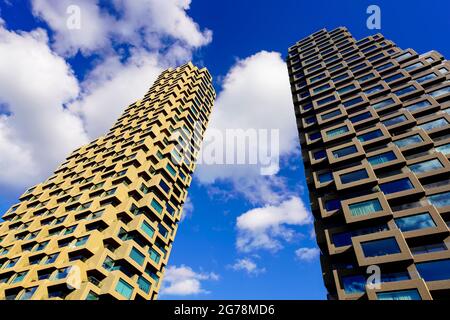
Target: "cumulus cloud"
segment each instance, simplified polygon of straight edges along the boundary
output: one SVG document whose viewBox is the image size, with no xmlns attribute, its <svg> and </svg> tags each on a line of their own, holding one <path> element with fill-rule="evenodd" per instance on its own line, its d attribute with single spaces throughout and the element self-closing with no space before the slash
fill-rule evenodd
<svg viewBox="0 0 450 320">
<path fill-rule="evenodd" d="M 190 197 L 188 196 L 183 206 L 182 216 L 181 217 L 181 221 L 191 217 L 193 213 L 194 209 L 194 205 Z"/>
<path fill-rule="evenodd" d="M 69 152 L 87 141 L 87 136 L 84 131 L 81 119 L 65 108 L 65 104 L 76 98 L 79 92 L 78 83 L 68 64 L 48 47 L 48 39 L 45 31 L 38 29 L 31 32 L 18 32 L 8 31 L 2 23 L 0 30 L 0 101 L 3 106 L 3 113 L 0 117 L 0 187 L 22 187 L 28 183 L 34 183 L 46 176 L 49 170 L 57 165 Z"/>
<path fill-rule="evenodd" d="M 309 262 L 317 258 L 320 254 L 320 250 L 317 248 L 311 248 L 303 247 L 305 248 L 300 248 L 295 251 L 296 258 L 301 261 Z"/>
<path fill-rule="evenodd" d="M 284 156 L 297 151 L 298 143 L 295 118 L 292 103 L 289 82 L 285 64 L 279 52 L 272 52 L 262 51 L 242 60 L 238 60 L 223 79 L 222 89 L 216 101 L 210 124 L 206 132 L 202 150 L 204 162 L 197 167 L 196 179 L 201 183 L 210 185 L 216 182 L 231 182 L 235 190 L 242 194 L 253 203 L 276 203 L 280 201 L 285 187 L 282 180 L 272 176 L 261 176 L 261 168 L 265 167 L 259 154 L 264 155 Z M 249 137 L 251 132 L 257 132 L 257 139 L 249 139 L 246 157 L 250 160 L 250 153 L 255 149 L 258 159 L 257 164 L 237 164 L 237 155 L 233 164 L 212 164 L 206 159 L 210 141 L 218 141 L 218 135 L 223 137 L 222 149 L 224 162 L 230 150 L 235 153 L 239 152 L 235 145 L 237 140 L 225 138 L 228 129 L 240 129 Z M 277 147 L 272 147 L 271 130 L 278 131 Z M 266 130 L 268 137 L 263 136 L 259 133 L 261 129 Z"/>
<path fill-rule="evenodd" d="M 296 235 L 295 230 L 291 227 L 296 226 L 306 225 L 311 223 L 311 216 L 301 199 L 296 196 L 282 202 L 278 205 L 267 205 L 263 207 L 251 209 L 238 217 L 236 221 L 236 225 L 238 232 L 236 246 L 239 251 L 246 252 L 262 249 L 273 251 L 279 251 L 283 246 L 281 241 L 290 241 L 294 239 Z"/>
<path fill-rule="evenodd" d="M 178 266 L 171 266 L 166 269 L 161 288 L 160 295 L 188 295 L 205 294 L 210 293 L 201 286 L 203 281 L 211 280 L 215 281 L 219 279 L 218 275 L 214 273 L 195 272 L 192 268 L 184 265 Z"/>
<path fill-rule="evenodd" d="M 99 5 L 100 1 L 80 0 L 52 0 L 48 1 L 32 0 L 33 14 L 43 20 L 51 30 L 49 39 L 46 31 L 39 29 L 28 32 L 8 31 L 2 20 L 0 27 L 0 87 L 0 187 L 13 193 L 46 177 L 72 150 L 105 133 L 118 117 L 126 106 L 142 97 L 162 70 L 172 66 L 181 64 L 191 59 L 193 50 L 210 42 L 212 34 L 208 29 L 203 30 L 186 14 L 190 4 L 190 0 L 171 0 L 113 1 L 107 10 Z M 78 52 L 90 57 L 91 68 L 87 69 L 81 80 L 76 78 L 70 65 L 63 57 L 72 56 Z M 74 5 L 80 7 L 81 29 L 67 28 L 68 18 L 73 12 L 67 9 Z"/>
<path fill-rule="evenodd" d="M 75 55 L 79 50 L 83 55 L 88 55 L 100 50 L 107 52 L 112 50 L 112 45 L 125 44 L 137 47 L 145 47 L 152 50 L 159 50 L 167 47 L 166 38 L 193 48 L 202 46 L 209 43 L 212 38 L 212 32 L 207 29 L 202 31 L 192 18 L 186 14 L 192 0 L 135 0 L 131 1 L 121 0 L 111 1 L 109 10 L 100 7 L 100 0 L 32 0 L 33 13 L 46 22 L 55 32 L 53 46 L 58 53 L 69 56 Z M 79 11 L 79 28 L 68 27 L 68 22 L 78 18 Z M 76 11 L 70 10 L 76 6 Z"/>
<path fill-rule="evenodd" d="M 248 274 L 251 275 L 255 275 L 255 276 L 265 272 L 267 270 L 264 268 L 260 268 L 256 263 L 256 262 L 249 258 L 245 258 L 241 259 L 237 259 L 234 264 L 233 264 L 228 267 L 235 271 L 244 271 Z"/>
</svg>

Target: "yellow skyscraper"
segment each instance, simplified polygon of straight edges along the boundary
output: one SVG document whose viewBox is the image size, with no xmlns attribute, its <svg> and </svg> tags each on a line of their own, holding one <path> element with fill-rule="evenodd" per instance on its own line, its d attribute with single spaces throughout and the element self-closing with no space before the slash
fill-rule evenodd
<svg viewBox="0 0 450 320">
<path fill-rule="evenodd" d="M 207 125 L 215 97 L 211 76 L 206 68 L 198 69 L 191 62 L 175 69 L 168 69 L 161 74 L 143 98 L 130 105 L 107 134 L 74 151 L 49 179 L 28 189 L 20 198 L 20 202 L 6 212 L 0 225 L 0 299 L 155 299 L 157 295 L 175 236 L 202 139 Z"/>
</svg>

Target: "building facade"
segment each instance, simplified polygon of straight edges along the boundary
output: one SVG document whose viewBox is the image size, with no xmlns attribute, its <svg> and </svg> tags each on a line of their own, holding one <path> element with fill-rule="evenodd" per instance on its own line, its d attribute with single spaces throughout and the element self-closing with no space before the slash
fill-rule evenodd
<svg viewBox="0 0 450 320">
<path fill-rule="evenodd" d="M 314 216 L 317 242 L 321 250 L 321 261 L 323 276 L 329 299 L 442 299 L 450 297 L 450 161 L 450 63 L 436 51 L 419 54 L 411 49 L 403 50 L 379 34 L 356 41 L 346 28 L 341 27 L 329 32 L 323 29 L 299 41 L 289 49 L 287 61 L 307 183 L 310 195 L 311 210 Z"/>
<path fill-rule="evenodd" d="M 156 299 L 175 236 L 202 139 L 209 119 L 215 97 L 211 76 L 205 68 L 200 69 L 189 63 L 175 69 L 168 69 L 161 74 L 143 98 L 130 105 L 107 134 L 74 151 L 49 179 L 30 188 L 19 198 L 20 202 L 9 209 L 3 216 L 4 221 L 0 223 L 0 299 L 89 299 Z"/>
</svg>

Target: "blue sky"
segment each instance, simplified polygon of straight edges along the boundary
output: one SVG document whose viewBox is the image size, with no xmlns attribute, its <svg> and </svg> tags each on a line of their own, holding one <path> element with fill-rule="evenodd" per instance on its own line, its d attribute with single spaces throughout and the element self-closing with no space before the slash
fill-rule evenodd
<svg viewBox="0 0 450 320">
<path fill-rule="evenodd" d="M 418 53 L 435 49 L 448 57 L 450 49 L 447 32 L 450 28 L 448 1 L 431 0 L 424 2 L 398 1 L 307 1 L 296 0 L 222 1 L 193 0 L 187 10 L 188 1 L 133 1 L 133 7 L 115 6 L 108 1 L 68 1 L 21 1 L 0 1 L 0 16 L 5 22 L 0 33 L 0 60 L 17 66 L 14 72 L 0 63 L 0 101 L 4 107 L 0 109 L 0 152 L 0 212 L 5 211 L 28 185 L 39 181 L 53 170 L 74 147 L 101 134 L 126 105 L 145 93 L 160 69 L 192 59 L 198 65 L 206 66 L 213 76 L 218 97 L 212 126 L 223 129 L 231 125 L 234 116 L 239 118 L 238 127 L 281 129 L 280 170 L 276 176 L 268 177 L 258 175 L 250 168 L 236 169 L 231 166 L 207 168 L 200 166 L 189 192 L 190 202 L 185 219 L 181 222 L 169 263 L 169 275 L 160 297 L 167 299 L 326 299 L 326 292 L 322 283 L 320 264 L 308 212 L 309 205 L 295 130 L 295 121 L 289 94 L 286 69 L 282 62 L 288 47 L 300 39 L 324 27 L 330 30 L 338 26 L 346 26 L 357 39 L 380 32 L 403 48 L 413 47 Z M 75 35 L 64 27 L 67 4 L 80 4 L 82 16 L 89 9 L 87 28 Z M 366 26 L 366 8 L 374 3 L 381 8 L 381 30 L 369 30 Z M 64 123 L 67 130 L 51 126 L 48 136 L 38 128 L 56 122 Z M 22 75 L 29 81 L 20 81 L 23 64 L 34 73 Z M 27 157 L 18 161 L 14 150 L 25 151 Z M 150 7 L 144 18 L 133 10 Z M 167 13 L 165 21 L 158 18 L 159 9 Z M 43 150 L 53 150 L 50 157 L 42 157 Z M 130 79 L 139 79 L 138 83 L 126 86 Z M 37 114 L 30 124 L 28 114 Z M 40 61 L 43 68 L 37 68 L 35 61 Z M 22 96 L 30 97 L 30 101 L 23 102 Z M 124 32 L 131 25 L 132 34 Z M 115 93 L 119 98 L 107 99 Z M 45 82 L 56 85 L 46 87 Z"/>
</svg>

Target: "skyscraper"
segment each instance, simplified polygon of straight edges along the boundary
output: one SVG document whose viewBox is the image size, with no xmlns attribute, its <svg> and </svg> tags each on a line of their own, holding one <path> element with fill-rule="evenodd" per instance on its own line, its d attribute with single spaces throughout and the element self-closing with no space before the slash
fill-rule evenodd
<svg viewBox="0 0 450 320">
<path fill-rule="evenodd" d="M 161 74 L 143 98 L 128 107 L 107 134 L 74 151 L 49 179 L 28 189 L 20 198 L 20 202 L 6 212 L 0 225 L 0 299 L 148 299 L 156 299 L 175 236 L 203 135 L 206 128 L 215 97 L 210 74 L 205 68 L 200 69 L 189 63 L 175 69 L 168 69 Z"/>
<path fill-rule="evenodd" d="M 329 299 L 438 299 L 450 297 L 450 161 L 450 63 L 436 51 L 419 54 L 411 49 L 402 49 L 379 34 L 356 41 L 346 28 L 341 27 L 329 32 L 323 29 L 299 41 L 289 49 L 287 61 L 306 177 L 318 244 L 321 250 L 321 261 L 323 276 Z"/>
</svg>

